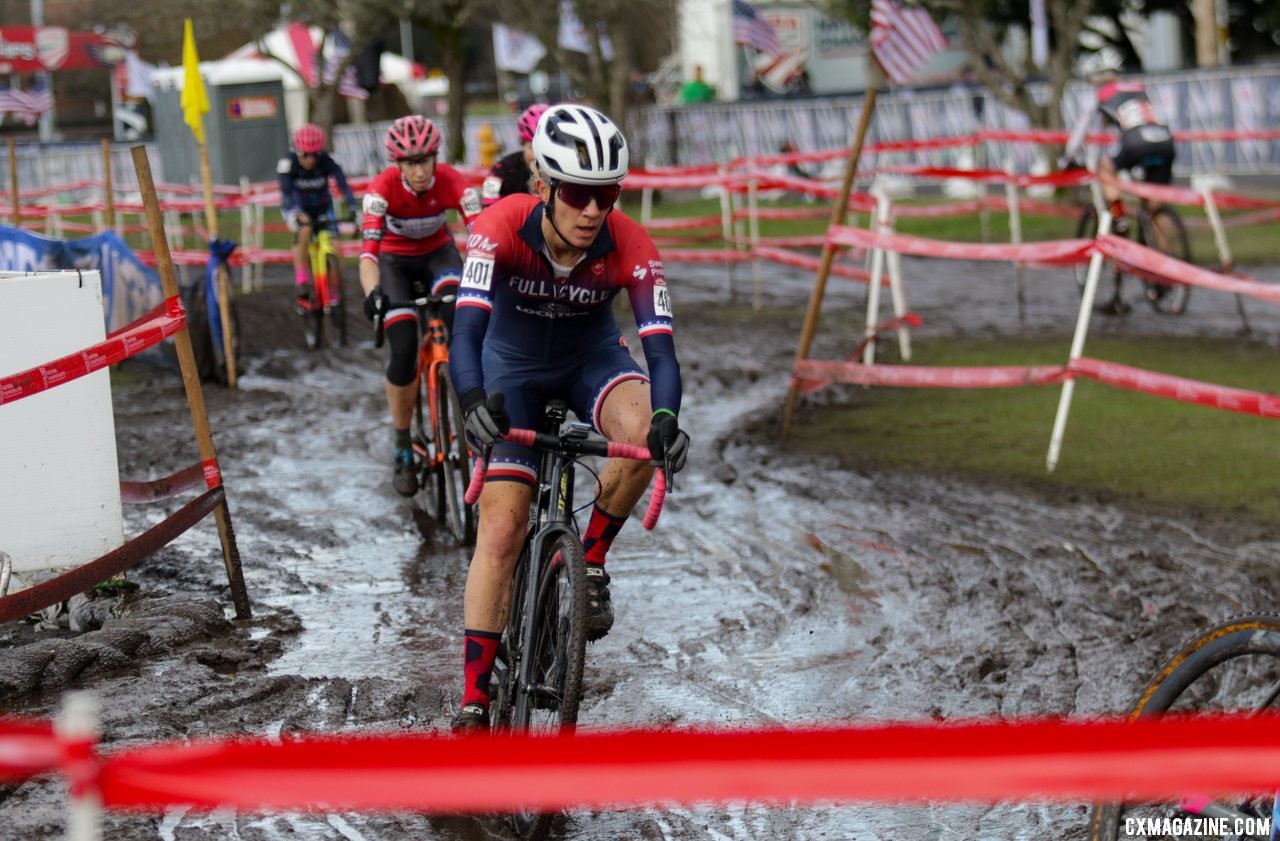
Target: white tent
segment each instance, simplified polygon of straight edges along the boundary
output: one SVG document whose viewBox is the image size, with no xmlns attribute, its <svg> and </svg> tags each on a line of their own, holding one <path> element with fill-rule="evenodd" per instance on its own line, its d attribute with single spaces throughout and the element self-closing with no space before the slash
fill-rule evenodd
<svg viewBox="0 0 1280 841">
<path fill-rule="evenodd" d="M 290 131 L 308 120 L 308 108 L 305 85 L 297 69 L 304 65 L 295 49 L 294 36 L 298 33 L 284 26 L 272 30 L 256 41 L 246 44 L 221 59 L 200 62 L 200 72 L 207 85 L 219 85 L 280 80 L 285 92 L 285 115 Z M 420 67 L 398 55 L 383 51 L 380 63 L 380 76 L 382 84 L 395 84 L 404 95 L 411 108 L 420 110 L 426 97 L 443 96 L 447 91 L 447 80 L 424 78 Z M 179 66 L 156 70 L 152 83 L 161 88 L 181 88 L 183 71 Z M 312 26 L 308 30 L 313 46 L 319 46 L 323 34 L 321 28 Z M 324 40 L 324 56 L 331 59 L 336 49 L 331 37 Z"/>
</svg>

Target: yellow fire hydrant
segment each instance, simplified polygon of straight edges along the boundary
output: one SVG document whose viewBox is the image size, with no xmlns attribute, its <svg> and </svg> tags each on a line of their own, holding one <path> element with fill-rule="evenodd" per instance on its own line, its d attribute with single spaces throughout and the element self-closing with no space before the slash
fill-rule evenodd
<svg viewBox="0 0 1280 841">
<path fill-rule="evenodd" d="M 495 161 L 501 147 L 494 138 L 494 132 L 491 124 L 482 124 L 477 131 L 477 138 L 480 164 L 485 167 L 491 167 Z"/>
</svg>

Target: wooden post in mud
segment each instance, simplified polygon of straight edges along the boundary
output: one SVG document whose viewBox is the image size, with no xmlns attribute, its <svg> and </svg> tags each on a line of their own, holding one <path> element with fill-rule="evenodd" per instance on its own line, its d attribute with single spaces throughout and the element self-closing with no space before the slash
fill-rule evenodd
<svg viewBox="0 0 1280 841">
<path fill-rule="evenodd" d="M 226 265 L 220 260 L 215 271 L 228 389 L 237 388 L 236 366 L 233 343 L 233 333 L 230 306 L 230 287 Z M 203 187 L 207 234 L 210 243 L 218 238 L 218 221 L 213 191 L 213 184 L 207 144 L 200 141 L 198 145 L 199 153 L 199 165 Z"/>
<path fill-rule="evenodd" d="M 878 64 L 873 58 L 868 63 L 868 85 L 854 138 L 849 151 L 844 179 L 832 211 L 829 227 L 843 225 L 847 216 L 847 207 L 867 131 L 876 102 L 877 88 L 883 81 L 883 76 Z M 836 253 L 835 248 L 829 243 L 824 243 L 819 271 L 809 302 L 801 332 L 794 363 L 807 359 L 818 320 L 826 285 Z M 798 398 L 798 391 L 793 377 L 784 405 L 780 432 L 784 437 L 788 434 L 792 415 Z"/>
<path fill-rule="evenodd" d="M 104 220 L 106 229 L 111 230 L 115 228 L 114 192 L 112 176 L 111 142 L 109 138 L 102 138 L 103 169 L 103 192 L 105 204 L 105 216 Z"/>
<path fill-rule="evenodd" d="M 8 139 L 8 159 L 10 190 L 12 213 L 12 223 L 14 227 L 21 227 L 20 200 L 18 186 L 18 181 L 16 147 L 13 139 Z"/>
<path fill-rule="evenodd" d="M 191 416 L 206 477 L 213 473 L 221 484 L 216 452 L 210 428 L 198 372 L 188 330 L 185 325 L 174 337 Z M 144 146 L 138 145 L 131 149 L 139 186 L 165 298 L 171 299 L 180 295 L 152 175 Z M 225 495 L 214 511 L 237 619 L 246 619 L 252 616 Z"/>
</svg>

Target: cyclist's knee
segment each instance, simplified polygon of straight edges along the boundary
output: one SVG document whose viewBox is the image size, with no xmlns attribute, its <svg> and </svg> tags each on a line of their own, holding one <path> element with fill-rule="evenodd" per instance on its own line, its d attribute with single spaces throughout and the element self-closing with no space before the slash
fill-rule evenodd
<svg viewBox="0 0 1280 841">
<path fill-rule="evenodd" d="M 416 321 L 406 319 L 387 326 L 385 332 L 387 343 L 390 349 L 390 357 L 386 372 L 387 381 L 395 386 L 406 386 L 412 384 L 416 376 L 417 328 Z"/>
</svg>

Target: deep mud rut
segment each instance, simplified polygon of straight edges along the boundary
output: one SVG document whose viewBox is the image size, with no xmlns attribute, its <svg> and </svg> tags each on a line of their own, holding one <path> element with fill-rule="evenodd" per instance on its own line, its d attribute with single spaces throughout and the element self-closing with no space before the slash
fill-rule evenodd
<svg viewBox="0 0 1280 841">
<path fill-rule="evenodd" d="M 750 311 L 751 273 L 740 269 L 732 299 L 722 269 L 683 267 L 671 272 L 693 455 L 656 533 L 630 523 L 610 556 L 617 621 L 610 636 L 589 648 L 582 726 L 751 726 L 1047 714 L 1089 715 L 1123 710 L 1157 662 L 1199 627 L 1236 611 L 1275 605 L 1278 532 L 1255 523 L 1150 515 L 1136 507 L 928 476 L 873 472 L 795 455 L 774 438 L 810 277 L 765 266 L 762 314 Z M 236 393 L 210 386 L 206 394 L 255 618 L 233 622 L 214 526 L 206 522 L 128 574 L 141 588 L 118 604 L 100 631 L 47 633 L 20 622 L 0 629 L 0 697 L 7 712 L 49 717 L 67 688 L 91 688 L 101 700 L 105 749 L 211 735 L 384 730 L 445 732 L 460 693 L 461 593 L 469 556 L 444 535 L 424 539 L 390 484 L 381 372 L 385 359 L 354 315 L 354 346 L 330 354 L 303 351 L 284 272 L 276 271 L 265 292 L 239 298 L 245 372 Z M 1080 837 L 1085 805 L 1012 802 L 990 805 L 673 808 L 569 813 L 558 828 L 564 837 L 584 839 L 1004 839 Z M 1001 266 L 905 261 L 909 290 L 928 331 L 1065 336 L 1074 320 L 1074 287 L 1066 273 L 1029 272 L 1026 321 L 1015 318 L 1012 272 Z M 503 823 L 491 818 L 309 813 L 265 816 L 177 811 L 106 817 L 106 838 L 476 839 L 502 837 Z M 114 385 L 117 434 L 124 479 L 157 478 L 195 461 L 197 454 L 177 373 L 130 364 Z M 0 790 L 0 837 L 41 840 L 62 833 L 65 799 L 61 783 L 40 780 Z M 1238 326 L 1233 300 L 1199 292 L 1180 321 L 1137 309 L 1128 319 L 1094 319 L 1096 330 L 1232 334 Z M 814 356 L 844 356 L 860 331 L 862 289 L 833 279 Z M 126 534 L 136 534 L 162 516 L 157 506 L 126 506 Z M 1274 341 L 1280 320 L 1261 305 L 1249 304 L 1255 334 Z"/>
</svg>

